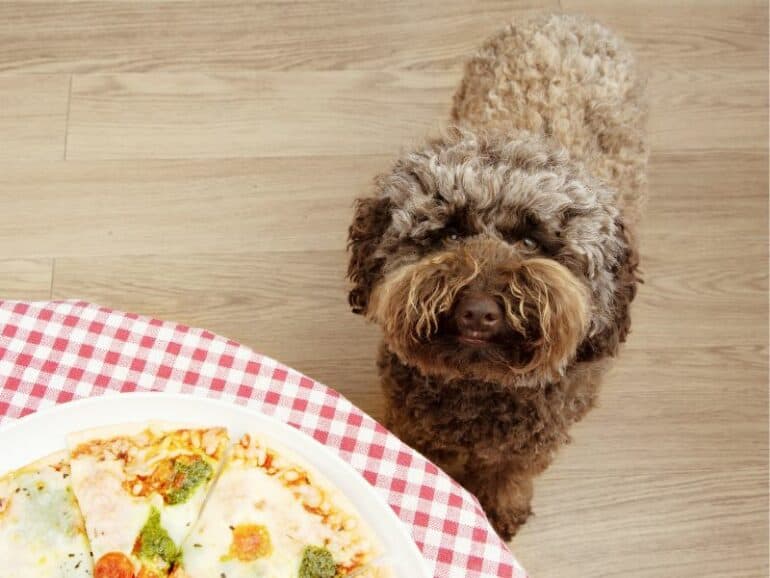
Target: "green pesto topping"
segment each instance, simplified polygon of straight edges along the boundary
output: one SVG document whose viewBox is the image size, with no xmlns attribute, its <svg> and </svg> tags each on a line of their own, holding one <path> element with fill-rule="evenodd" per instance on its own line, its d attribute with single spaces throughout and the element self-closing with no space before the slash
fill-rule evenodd
<svg viewBox="0 0 770 578">
<path fill-rule="evenodd" d="M 167 568 L 181 558 L 181 552 L 170 537 L 165 529 L 161 526 L 160 513 L 157 508 L 152 507 L 147 521 L 142 528 L 134 546 L 133 553 L 140 558 L 157 566 Z"/>
<path fill-rule="evenodd" d="M 336 575 L 336 567 L 332 555 L 326 548 L 314 546 L 309 546 L 305 548 L 299 570 L 298 578 L 334 578 Z"/>
<path fill-rule="evenodd" d="M 172 483 L 165 496 L 165 502 L 171 505 L 183 503 L 187 501 L 197 487 L 211 479 L 213 471 L 210 465 L 204 460 L 200 458 L 195 458 L 191 461 L 183 461 L 179 459 L 175 460 L 173 467 L 173 478 Z"/>
</svg>

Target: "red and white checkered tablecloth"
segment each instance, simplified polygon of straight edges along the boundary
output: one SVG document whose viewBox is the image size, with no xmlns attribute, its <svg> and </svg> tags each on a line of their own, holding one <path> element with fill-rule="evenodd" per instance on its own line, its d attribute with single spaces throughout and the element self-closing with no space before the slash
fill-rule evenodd
<svg viewBox="0 0 770 578">
<path fill-rule="evenodd" d="M 407 527 L 437 577 L 498 577 L 527 578 L 524 571 L 489 525 L 476 500 L 430 462 L 404 444 L 334 390 L 241 345 L 206 331 L 112 310 L 83 302 L 49 302 L 33 303 L 0 301 L 0 425 L 38 410 L 75 399 L 111 393 L 150 390 L 173 392 L 230 400 L 278 418 L 305 432 L 334 450 L 380 492 Z"/>
</svg>

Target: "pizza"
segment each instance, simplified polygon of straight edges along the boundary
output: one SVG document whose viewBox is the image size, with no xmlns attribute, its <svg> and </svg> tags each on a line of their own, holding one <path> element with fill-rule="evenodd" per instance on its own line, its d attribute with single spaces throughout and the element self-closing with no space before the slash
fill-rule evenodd
<svg viewBox="0 0 770 578">
<path fill-rule="evenodd" d="M 177 578 L 202 578 L 225 576 L 229 578 L 277 577 L 330 578 L 358 575 L 381 554 L 372 533 L 344 496 L 318 473 L 284 448 L 258 435 L 246 434 L 233 446 L 232 453 L 207 501 L 204 510 L 184 544 Z"/>
<path fill-rule="evenodd" d="M 94 578 L 161 578 L 169 575 L 181 555 L 181 545 L 199 514 L 204 500 L 225 455 L 229 440 L 225 428 L 200 428 L 178 427 L 163 423 L 151 423 L 102 428 L 73 434 L 68 438 L 73 489 L 83 515 L 94 558 Z"/>
<path fill-rule="evenodd" d="M 0 478 L 0 578 L 38 577 L 55 578 L 80 578 L 92 576 L 92 561 L 89 544 L 80 511 L 74 497 L 70 483 L 70 473 L 66 452 L 59 452 Z"/>
<path fill-rule="evenodd" d="M 105 427 L 73 433 L 66 439 L 68 449 L 0 478 L 0 578 L 393 578 L 387 558 L 371 529 L 345 496 L 308 463 L 261 433 L 246 434 L 232 445 L 225 427 L 201 427 L 160 422 L 148 422 Z"/>
</svg>

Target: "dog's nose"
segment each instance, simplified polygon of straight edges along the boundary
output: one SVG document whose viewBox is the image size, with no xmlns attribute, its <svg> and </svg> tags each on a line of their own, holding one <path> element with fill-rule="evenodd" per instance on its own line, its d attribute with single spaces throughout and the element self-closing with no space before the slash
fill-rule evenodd
<svg viewBox="0 0 770 578">
<path fill-rule="evenodd" d="M 478 339 L 488 338 L 496 334 L 502 326 L 503 320 L 503 312 L 501 306 L 494 297 L 481 293 L 473 293 L 462 296 L 456 307 L 454 315 L 457 326 L 461 334 Z"/>
</svg>

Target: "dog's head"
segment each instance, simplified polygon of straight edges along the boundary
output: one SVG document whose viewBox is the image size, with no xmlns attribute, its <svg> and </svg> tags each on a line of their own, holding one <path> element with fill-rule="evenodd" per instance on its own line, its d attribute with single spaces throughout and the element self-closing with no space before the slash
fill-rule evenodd
<svg viewBox="0 0 770 578">
<path fill-rule="evenodd" d="M 377 178 L 377 195 L 359 200 L 349 234 L 350 261 L 348 275 L 354 285 L 348 297 L 353 311 L 374 320 L 383 328 L 386 343 L 402 360 L 428 375 L 482 380 L 514 385 L 539 385 L 559 374 L 573 359 L 590 360 L 614 354 L 629 328 L 628 307 L 636 292 L 636 255 L 615 203 L 616 195 L 569 161 L 565 152 L 530 135 L 512 140 L 501 135 L 454 131 L 396 162 L 392 172 Z"/>
</svg>

